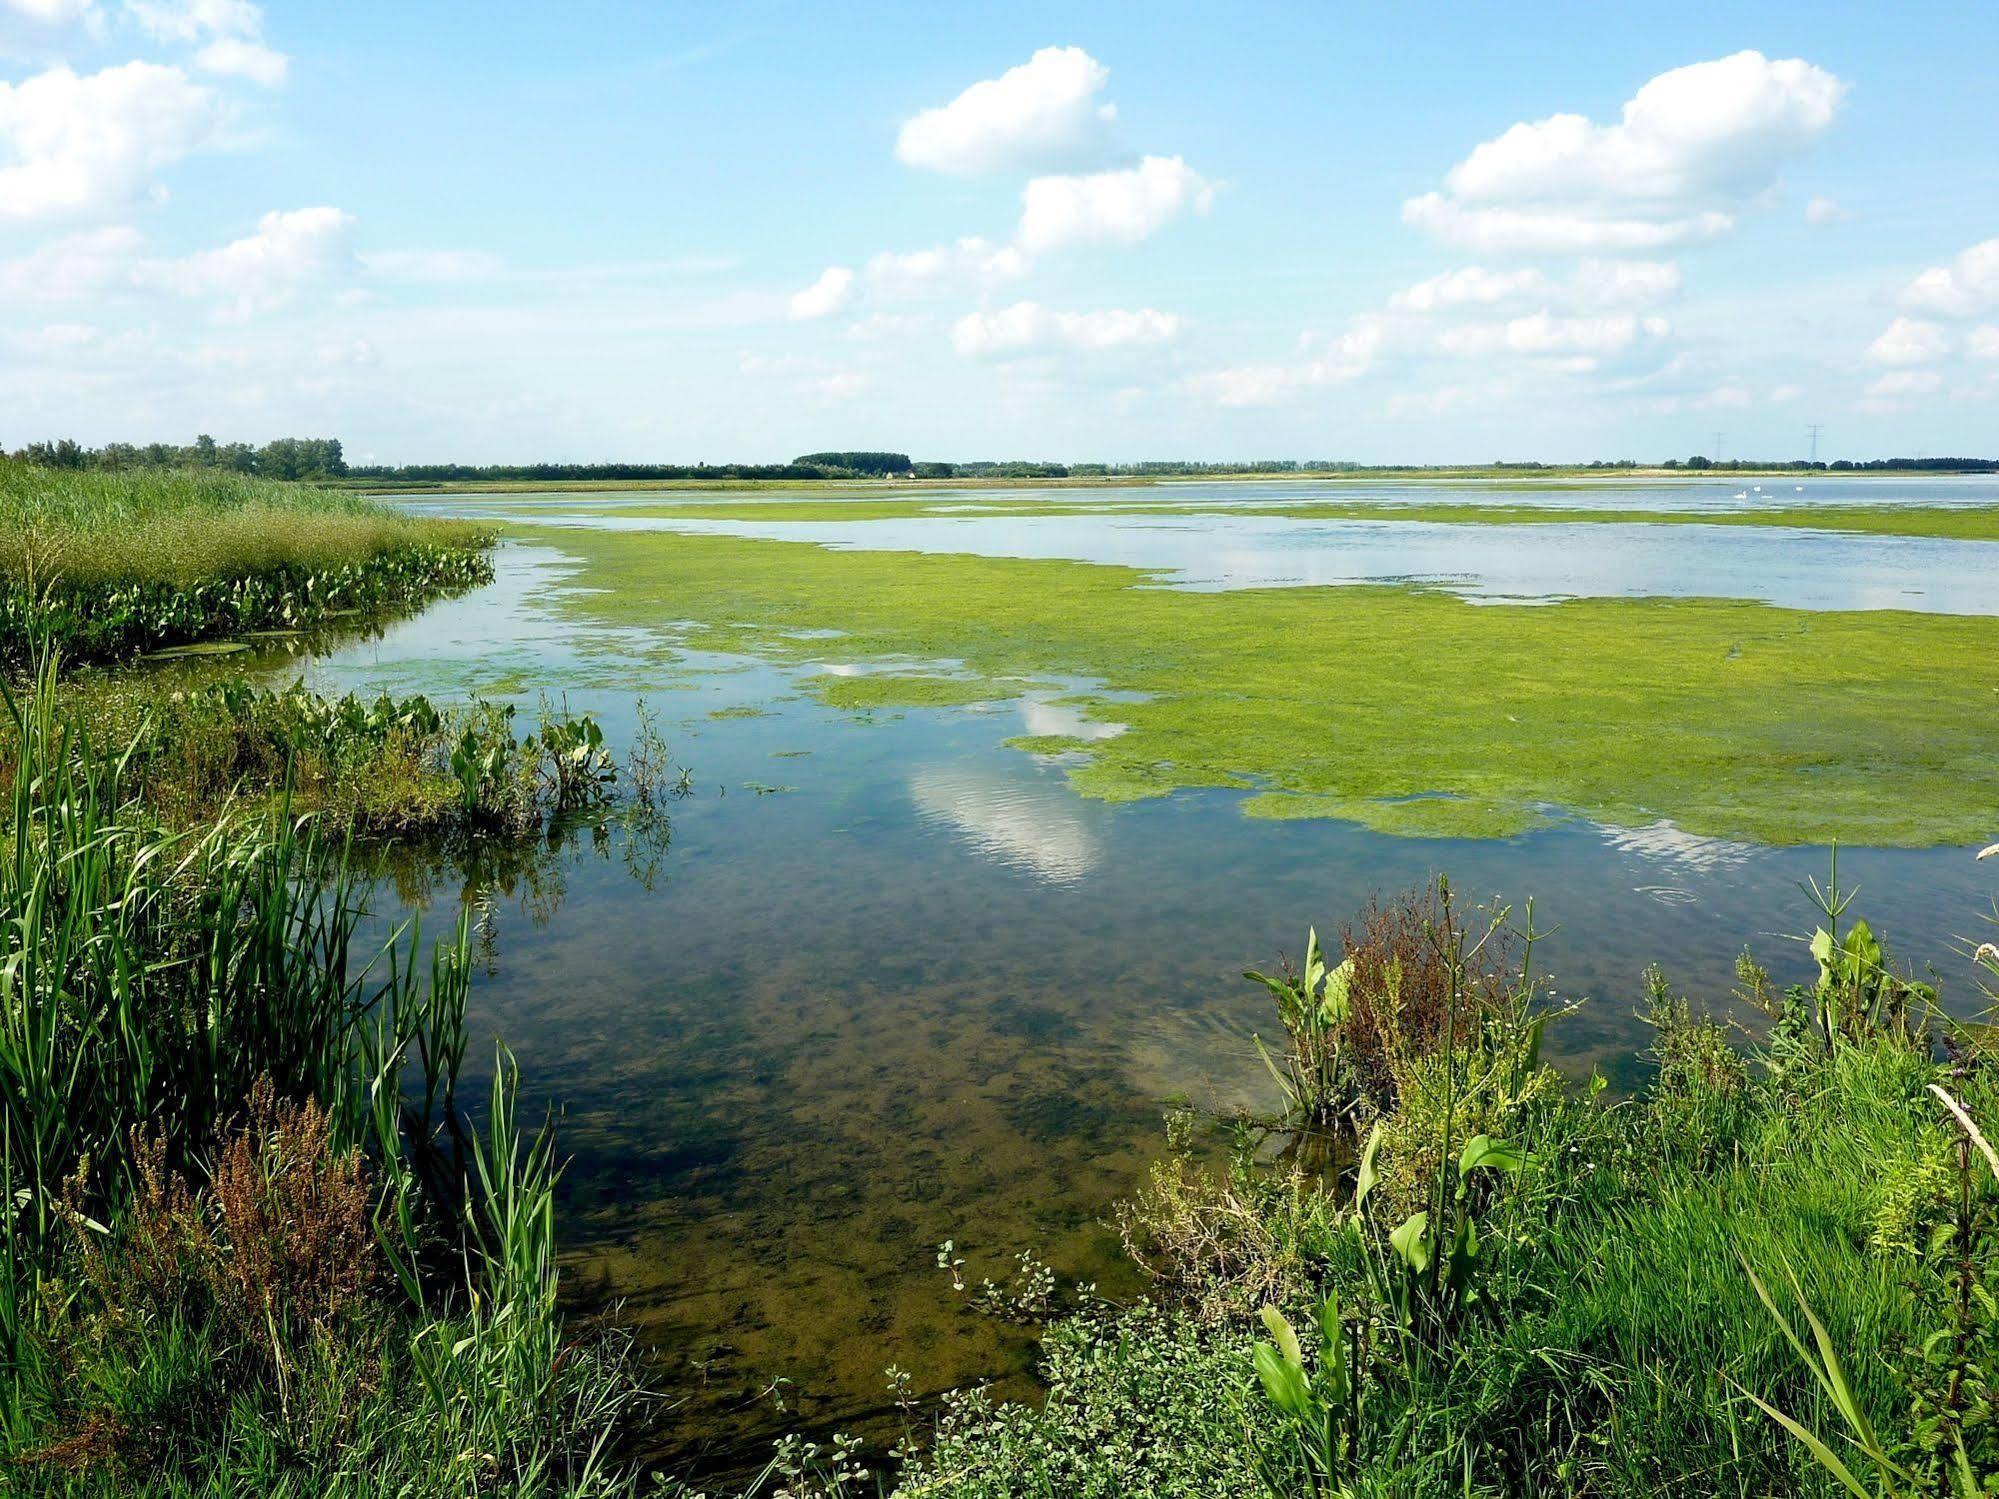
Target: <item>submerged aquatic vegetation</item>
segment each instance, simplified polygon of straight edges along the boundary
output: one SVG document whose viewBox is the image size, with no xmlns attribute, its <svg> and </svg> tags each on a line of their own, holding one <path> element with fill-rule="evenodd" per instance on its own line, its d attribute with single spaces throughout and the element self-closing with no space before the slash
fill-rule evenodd
<svg viewBox="0 0 1999 1499">
<path fill-rule="evenodd" d="M 1687 832 L 1777 843 L 1846 838 L 1874 845 L 1970 844 L 1984 833 L 1982 809 L 1999 795 L 1999 749 L 1987 707 L 1965 691 L 1999 643 L 1999 619 L 1883 612 L 1806 612 L 1728 600 L 1584 599 L 1531 608 L 1474 605 L 1444 594 L 1399 587 L 1268 588 L 1209 593 L 1161 588 L 1133 569 L 1084 563 L 836 550 L 801 543 L 564 528 L 557 543 L 582 565 L 560 608 L 581 619 L 662 627 L 686 619 L 689 643 L 803 664 L 825 658 L 825 643 L 797 633 L 838 629 L 841 661 L 949 661 L 990 682 L 1082 678 L 1142 696 L 1114 708 L 1124 734 L 1075 744 L 1071 783 L 1083 794 L 1124 801 L 1202 785 L 1244 788 L 1251 814 L 1341 817 L 1386 830 L 1437 836 L 1502 836 L 1572 814 L 1637 827 L 1668 817 Z"/>
</svg>

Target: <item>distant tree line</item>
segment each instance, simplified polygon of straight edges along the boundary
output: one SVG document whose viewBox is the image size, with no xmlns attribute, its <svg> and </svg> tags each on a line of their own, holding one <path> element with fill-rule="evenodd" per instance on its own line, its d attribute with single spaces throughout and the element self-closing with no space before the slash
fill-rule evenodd
<svg viewBox="0 0 1999 1499">
<path fill-rule="evenodd" d="M 1668 458 L 1662 466 L 1667 469 L 1720 472 L 1781 470 L 1799 472 L 1899 472 L 1988 473 L 1999 472 L 1999 459 L 1951 457 L 1887 458 L 1863 460 L 1768 460 L 1736 459 L 1717 461 L 1701 455 L 1694 455 L 1684 460 Z"/>
<path fill-rule="evenodd" d="M 906 453 L 868 451 L 848 451 L 844 452 L 820 452 L 803 455 L 793 460 L 793 466 L 811 466 L 832 469 L 842 469 L 865 475 L 908 475 L 912 470 L 912 461 Z"/>
<path fill-rule="evenodd" d="M 283 438 L 257 446 L 239 442 L 221 443 L 203 433 L 190 445 L 112 443 L 100 448 L 89 448 L 67 439 L 30 443 L 11 454 L 15 459 L 48 468 L 78 470 L 111 470 L 184 467 L 210 468 L 282 480 L 340 478 L 350 473 L 338 438 Z"/>
<path fill-rule="evenodd" d="M 347 471 L 349 478 L 405 483 L 555 481 L 769 480 L 782 479 L 820 480 L 858 477 L 854 470 L 804 463 L 764 464 L 666 464 L 603 462 L 502 464 L 425 463 L 397 465 L 352 465 Z"/>
<path fill-rule="evenodd" d="M 1365 465 L 1347 460 L 1163 460 L 1069 464 L 1026 460 L 916 461 L 903 452 L 865 450 L 813 452 L 780 464 L 561 463 L 350 465 L 345 462 L 339 438 L 283 438 L 257 446 L 241 442 L 219 443 L 204 433 L 190 445 L 112 443 L 93 449 L 67 439 L 29 443 L 11 454 L 15 459 L 56 469 L 213 468 L 277 479 L 346 479 L 388 483 L 618 481 L 825 480 L 863 478 L 965 479 L 969 480 L 1180 477 L 1261 474 L 1516 472 L 1638 469 L 1642 464 L 1631 458 L 1583 463 L 1495 462 L 1483 465 Z M 1660 466 L 1671 471 L 1715 471 L 1996 473 L 1999 459 L 1931 457 L 1823 461 L 1731 459 L 1723 462 L 1698 455 L 1667 460 Z"/>
</svg>

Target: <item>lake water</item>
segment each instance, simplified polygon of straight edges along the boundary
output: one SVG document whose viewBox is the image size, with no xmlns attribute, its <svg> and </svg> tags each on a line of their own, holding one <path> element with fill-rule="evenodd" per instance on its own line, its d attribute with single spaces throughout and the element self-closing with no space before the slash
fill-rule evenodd
<svg viewBox="0 0 1999 1499">
<path fill-rule="evenodd" d="M 559 1109 L 570 1285 L 590 1304 L 615 1303 L 656 1354 L 658 1386 L 677 1399 L 673 1459 L 730 1467 L 797 1425 L 885 1428 L 884 1367 L 900 1363 L 925 1394 L 993 1378 L 1002 1393 L 1027 1393 L 1028 1334 L 961 1311 L 934 1262 L 937 1243 L 955 1239 L 973 1275 L 1002 1278 L 1016 1250 L 1035 1249 L 1061 1276 L 1135 1290 L 1103 1220 L 1162 1151 L 1161 1112 L 1177 1099 L 1215 1111 L 1274 1102 L 1251 1036 L 1273 1030 L 1266 996 L 1239 975 L 1301 945 L 1308 923 L 1332 930 L 1367 899 L 1447 871 L 1464 899 L 1535 899 L 1538 922 L 1559 928 L 1538 957 L 1565 995 L 1592 997 L 1549 1038 L 1565 1067 L 1635 1082 L 1641 967 L 1656 959 L 1693 994 L 1725 998 L 1735 953 L 1752 943 L 1782 978 L 1803 976 L 1809 961 L 1784 935 L 1812 924 L 1797 882 L 1826 873 L 1827 850 L 1765 848 L 1570 821 L 1508 842 L 1400 840 L 1339 823 L 1248 821 L 1227 791 L 1115 806 L 1077 798 L 1057 765 L 1001 747 L 1009 736 L 1072 729 L 1045 698 L 965 709 L 845 715 L 797 693 L 793 672 L 746 658 L 690 655 L 647 629 L 581 631 L 558 607 L 567 574 L 559 532 L 501 549 L 497 583 L 319 658 L 267 663 L 333 690 L 545 693 L 601 715 L 613 739 L 628 736 L 643 692 L 696 786 L 671 808 L 670 840 L 578 836 L 514 882 L 406 881 L 405 892 L 448 911 L 464 898 L 481 908 L 487 969 L 474 991 L 479 1031 L 503 1034 L 518 1054 L 534 1100 Z M 1359 541 L 1339 526 L 1091 519 L 1071 531 L 972 516 L 917 523 L 937 546 L 1126 547 L 1171 577 L 1194 584 L 1425 575 L 1500 594 L 1646 590 L 1648 574 L 1624 553 L 1634 527 L 1571 527 L 1591 548 L 1483 529 L 1510 557 L 1465 563 L 1463 527 L 1367 528 Z M 1782 585 L 1795 598 L 1995 611 L 1960 543 L 1917 554 L 1879 539 L 1844 538 L 1835 557 L 1811 533 L 1721 534 L 1773 571 L 1716 570 L 1702 592 Z M 1863 886 L 1860 906 L 1905 958 L 1934 962 L 1968 999 L 1956 940 L 1977 930 L 1996 883 L 1964 850 L 1842 850 L 1841 876 Z M 1683 528 L 1645 559 L 1679 580 L 1718 559 L 1708 528 Z M 591 495 L 549 504 L 575 524 L 620 508 Z"/>
<path fill-rule="evenodd" d="M 1530 602 L 1586 596 L 1744 597 L 1801 609 L 1898 609 L 1961 614 L 1999 614 L 1999 542 L 1875 536 L 1787 527 L 1597 522 L 1495 525 L 1226 513 L 1324 502 L 1393 505 L 1506 503 L 1693 514 L 1856 502 L 1959 506 L 1999 503 L 1999 481 L 1978 477 L 1892 486 L 1869 480 L 1784 486 L 1750 496 L 1733 483 L 1548 490 L 1487 487 L 1212 484 L 1111 492 L 948 492 L 937 497 L 938 513 L 905 518 L 797 522 L 753 518 L 722 520 L 670 515 L 674 498 L 645 497 L 646 516 L 625 514 L 638 503 L 618 496 L 509 497 L 503 504 L 458 496 L 455 512 L 531 519 L 540 524 L 805 541 L 838 548 L 940 552 L 1116 564 L 1153 572 L 1168 586 L 1208 589 L 1410 582 L 1434 586 L 1483 602 Z M 993 514 L 1021 502 L 1074 504 L 1074 514 Z M 1158 514 L 1166 506 L 1212 508 L 1213 514 Z"/>
</svg>

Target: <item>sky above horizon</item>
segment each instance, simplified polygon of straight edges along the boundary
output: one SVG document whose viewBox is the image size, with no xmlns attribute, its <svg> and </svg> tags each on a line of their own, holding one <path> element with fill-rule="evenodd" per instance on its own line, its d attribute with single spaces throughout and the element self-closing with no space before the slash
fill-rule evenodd
<svg viewBox="0 0 1999 1499">
<path fill-rule="evenodd" d="M 0 444 L 340 436 L 352 461 L 778 461 L 812 449 L 892 448 L 930 459 L 1288 458 L 1420 463 L 1805 456 L 1816 423 L 1820 458 L 1999 453 L 1999 133 L 1985 60 L 1999 54 L 1999 6 L 1981 4 L 1656 6 L 1643 13 L 1552 3 L 1507 13 L 1452 5 L 1012 6 L 959 11 L 909 5 L 253 4 L 246 0 L 0 0 Z"/>
</svg>

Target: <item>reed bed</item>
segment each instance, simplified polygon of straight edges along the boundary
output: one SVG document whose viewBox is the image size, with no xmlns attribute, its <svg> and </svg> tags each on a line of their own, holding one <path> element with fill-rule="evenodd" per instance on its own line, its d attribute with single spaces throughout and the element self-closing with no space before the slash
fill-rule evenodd
<svg viewBox="0 0 1999 1499">
<path fill-rule="evenodd" d="M 110 659 L 248 630 L 305 628 L 332 618 L 399 607 L 489 578 L 488 535 L 475 526 L 412 516 L 358 495 L 201 469 L 56 470 L 0 458 L 0 662 L 23 666 L 40 640 L 52 640 L 75 659 Z"/>
</svg>

